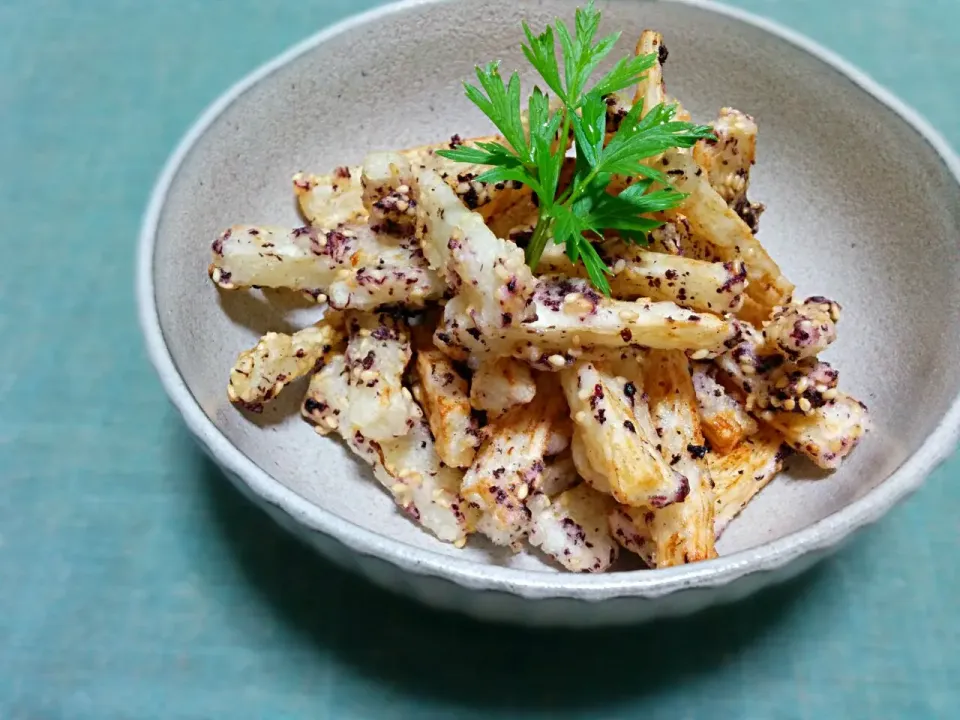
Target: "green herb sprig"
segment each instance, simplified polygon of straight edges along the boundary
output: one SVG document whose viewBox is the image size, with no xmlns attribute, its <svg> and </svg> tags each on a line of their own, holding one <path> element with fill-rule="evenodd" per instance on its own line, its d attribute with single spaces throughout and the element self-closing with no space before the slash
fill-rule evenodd
<svg viewBox="0 0 960 720">
<path fill-rule="evenodd" d="M 632 107 L 609 139 L 606 130 L 607 97 L 638 83 L 658 59 L 656 54 L 625 57 L 588 90 L 588 81 L 598 65 L 613 49 L 621 34 L 614 33 L 594 42 L 602 14 L 590 3 L 576 11 L 573 34 L 561 20 L 535 36 L 526 23 L 522 25 L 528 43 L 521 44 L 526 57 L 559 101 L 558 107 L 551 107 L 550 97 L 537 86 L 527 100 L 528 122 L 525 131 L 521 109 L 521 85 L 517 71 L 504 84 L 497 61 L 476 68 L 479 86 L 464 82 L 466 95 L 492 122 L 509 145 L 487 142 L 437 152 L 441 156 L 464 163 L 492 166 L 476 180 L 489 183 L 515 181 L 530 187 L 538 199 L 539 217 L 526 251 L 527 263 L 535 269 L 550 238 L 564 246 L 571 261 L 583 263 L 594 287 L 609 295 L 608 268 L 590 240 L 602 238 L 604 230 L 614 230 L 630 241 L 646 245 L 648 233 L 663 224 L 644 215 L 677 207 L 687 196 L 672 189 L 665 174 L 641 163 L 672 148 L 689 148 L 702 138 L 712 137 L 711 128 L 674 120 L 677 106 L 661 104 L 644 112 L 641 102 Z M 559 182 L 570 131 L 574 134 L 576 158 L 573 181 L 561 192 Z M 614 174 L 637 178 L 625 189 L 614 195 L 608 189 Z M 563 67 L 557 61 L 556 40 L 560 42 Z M 654 191 L 654 182 L 664 186 Z"/>
</svg>

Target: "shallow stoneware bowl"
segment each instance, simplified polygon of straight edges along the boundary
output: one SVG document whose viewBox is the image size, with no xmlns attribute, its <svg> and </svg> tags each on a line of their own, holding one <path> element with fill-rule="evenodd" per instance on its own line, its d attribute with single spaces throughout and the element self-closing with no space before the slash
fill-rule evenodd
<svg viewBox="0 0 960 720">
<path fill-rule="evenodd" d="M 507 69 L 527 67 L 519 48 L 522 18 L 539 28 L 555 17 L 572 18 L 575 0 L 410 1 L 389 5 L 321 32 L 250 75 L 216 101 L 189 132 L 170 160 L 153 194 L 142 230 L 138 293 L 149 352 L 168 393 L 203 447 L 239 488 L 283 525 L 330 557 L 381 584 L 438 606 L 485 617 L 526 623 L 590 625 L 640 621 L 735 599 L 808 568 L 857 528 L 878 519 L 954 449 L 960 417 L 960 274 L 958 160 L 927 124 L 864 76 L 809 40 L 743 13 L 703 2 L 601 2 L 606 29 L 623 30 L 620 55 L 647 26 L 662 30 L 671 51 L 666 69 L 669 88 L 701 121 L 710 121 L 723 105 L 754 114 L 761 129 L 753 196 L 768 205 L 759 236 L 798 286 L 798 296 L 829 294 L 845 307 L 840 339 L 827 358 L 840 369 L 843 386 L 870 405 L 875 428 L 840 471 L 826 477 L 799 461 L 762 493 L 722 536 L 719 560 L 651 572 L 630 565 L 600 576 L 564 574 L 532 554 L 499 553 L 477 540 L 462 550 L 440 543 L 403 517 L 369 474 L 336 440 L 318 437 L 296 412 L 304 384 L 291 386 L 262 416 L 252 417 L 231 407 L 225 391 L 229 367 L 263 332 L 307 325 L 317 311 L 275 293 L 218 293 L 207 276 L 211 242 L 220 230 L 234 223 L 299 224 L 289 178 L 297 170 L 324 172 L 337 165 L 359 162 L 368 150 L 398 148 L 489 132 L 487 121 L 463 96 L 461 82 L 477 63 L 499 58 Z"/>
</svg>

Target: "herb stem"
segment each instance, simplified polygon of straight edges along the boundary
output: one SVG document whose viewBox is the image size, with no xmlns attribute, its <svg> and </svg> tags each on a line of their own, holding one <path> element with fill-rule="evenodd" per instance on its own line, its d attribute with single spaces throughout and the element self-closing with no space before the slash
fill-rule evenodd
<svg viewBox="0 0 960 720">
<path fill-rule="evenodd" d="M 560 150 L 566 155 L 567 145 L 571 128 L 570 111 L 569 105 L 563 108 L 564 116 L 564 120 L 562 128 L 562 134 L 560 137 Z M 569 194 L 570 188 L 567 188 L 556 201 L 558 203 L 564 203 Z"/>
<path fill-rule="evenodd" d="M 538 218 L 538 221 L 530 241 L 526 249 L 526 261 L 529 267 L 535 271 L 537 266 L 544 251 L 550 235 L 550 227 L 552 223 L 552 219 L 547 213 L 541 212 Z"/>
<path fill-rule="evenodd" d="M 570 111 L 569 108 L 564 108 L 564 119 L 562 127 L 562 133 L 559 138 L 560 147 L 559 149 L 565 154 L 568 148 L 569 138 L 571 127 Z"/>
</svg>

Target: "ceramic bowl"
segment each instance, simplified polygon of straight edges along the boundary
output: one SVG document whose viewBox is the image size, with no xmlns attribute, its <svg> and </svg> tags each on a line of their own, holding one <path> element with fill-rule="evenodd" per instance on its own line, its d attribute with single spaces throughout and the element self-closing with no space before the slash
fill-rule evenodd
<svg viewBox="0 0 960 720">
<path fill-rule="evenodd" d="M 533 554 L 500 554 L 478 541 L 461 550 L 442 544 L 400 515 L 391 500 L 337 440 L 318 437 L 296 414 L 303 387 L 292 387 L 261 416 L 251 417 L 229 405 L 224 387 L 235 356 L 265 332 L 306 325 L 315 311 L 274 294 L 218 293 L 206 275 L 211 243 L 221 229 L 237 222 L 299 225 L 289 179 L 296 170 L 324 172 L 337 165 L 359 162 L 367 150 L 398 148 L 488 132 L 487 120 L 463 97 L 461 84 L 476 63 L 501 58 L 506 68 L 526 67 L 519 48 L 521 19 L 539 28 L 555 17 L 572 18 L 575 0 L 543 0 L 537 3 L 411 0 L 386 6 L 323 31 L 252 73 L 220 97 L 187 133 L 156 185 L 142 229 L 138 277 L 142 323 L 153 362 L 170 397 L 203 447 L 242 491 L 290 530 L 329 557 L 385 586 L 438 606 L 483 617 L 527 623 L 588 625 L 639 621 L 738 598 L 808 568 L 859 527 L 878 519 L 922 480 L 955 446 L 960 418 L 960 244 L 960 165 L 943 140 L 916 114 L 836 56 L 787 30 L 735 10 L 701 2 L 601 2 L 605 26 L 623 31 L 622 50 L 647 26 L 663 31 L 671 51 L 667 69 L 668 87 L 700 120 L 709 121 L 723 105 L 754 114 L 761 129 L 753 195 L 768 205 L 759 236 L 798 286 L 798 296 L 829 294 L 845 307 L 840 339 L 827 358 L 840 369 L 843 387 L 870 405 L 875 429 L 839 471 L 825 478 L 800 461 L 764 491 L 722 536 L 717 560 L 664 570 L 625 569 L 597 576 L 562 573 Z"/>
</svg>

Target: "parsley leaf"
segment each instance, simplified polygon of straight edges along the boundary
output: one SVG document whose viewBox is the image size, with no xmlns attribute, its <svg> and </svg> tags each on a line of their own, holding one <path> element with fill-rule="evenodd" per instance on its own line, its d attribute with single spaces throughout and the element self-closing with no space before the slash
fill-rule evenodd
<svg viewBox="0 0 960 720">
<path fill-rule="evenodd" d="M 640 102 L 632 107 L 612 134 L 607 132 L 607 98 L 638 83 L 659 58 L 654 54 L 622 58 L 588 90 L 589 79 L 618 42 L 619 32 L 595 40 L 602 16 L 591 1 L 575 13 L 573 32 L 560 20 L 537 35 L 523 22 L 526 42 L 521 44 L 524 55 L 560 102 L 560 108 L 552 108 L 549 96 L 536 86 L 528 99 L 526 127 L 521 113 L 520 80 L 515 71 L 504 84 L 497 62 L 476 68 L 480 87 L 465 83 L 466 94 L 495 125 L 507 144 L 480 142 L 474 146 L 438 151 L 438 155 L 460 162 L 491 166 L 476 179 L 482 182 L 516 182 L 529 186 L 538 198 L 539 218 L 526 251 L 527 263 L 535 269 L 549 239 L 563 245 L 572 262 L 582 262 L 593 285 L 608 295 L 610 270 L 592 243 L 610 229 L 631 242 L 646 243 L 648 233 L 662 224 L 646 215 L 678 207 L 687 196 L 672 189 L 666 174 L 644 162 L 674 148 L 690 148 L 701 139 L 713 137 L 711 128 L 674 120 L 677 107 L 663 104 L 645 110 Z M 576 155 L 573 180 L 565 189 L 558 186 L 566 152 L 566 141 L 572 130 Z M 609 186 L 615 174 L 629 177 L 627 188 L 614 195 Z M 556 53 L 559 40 L 562 69 Z"/>
<path fill-rule="evenodd" d="M 548 26 L 546 30 L 538 37 L 533 34 L 528 25 L 524 21 L 523 28 L 529 44 L 521 44 L 522 49 L 530 64 L 536 69 L 547 85 L 562 101 L 567 102 L 567 96 L 561 80 L 559 67 L 556 56 L 555 42 L 552 28 Z"/>
<path fill-rule="evenodd" d="M 482 89 L 468 83 L 464 84 L 467 97 L 478 106 L 491 121 L 510 144 L 521 159 L 529 161 L 529 151 L 523 126 L 520 107 L 521 93 L 519 74 L 514 72 L 505 86 L 499 71 L 499 62 L 490 62 L 485 66 L 477 66 L 476 74 Z"/>
<path fill-rule="evenodd" d="M 567 254 L 573 262 L 582 262 L 593 285 L 603 293 L 609 295 L 610 289 L 606 276 L 611 273 L 594 246 L 585 235 L 589 233 L 600 234 L 590 225 L 589 217 L 581 214 L 576 205 L 568 206 L 564 205 L 556 208 L 556 219 L 553 229 L 555 242 L 565 244 Z"/>
<path fill-rule="evenodd" d="M 620 59 L 612 70 L 595 85 L 592 91 L 601 96 L 607 96 L 637 84 L 644 76 L 645 72 L 658 62 L 656 54 L 649 54 Z"/>
<path fill-rule="evenodd" d="M 603 153 L 606 122 L 606 104 L 601 97 L 591 92 L 582 105 L 580 114 L 572 114 L 571 118 L 573 126 L 577 151 L 578 155 L 582 155 L 585 162 L 592 167 L 597 165 Z"/>
</svg>

